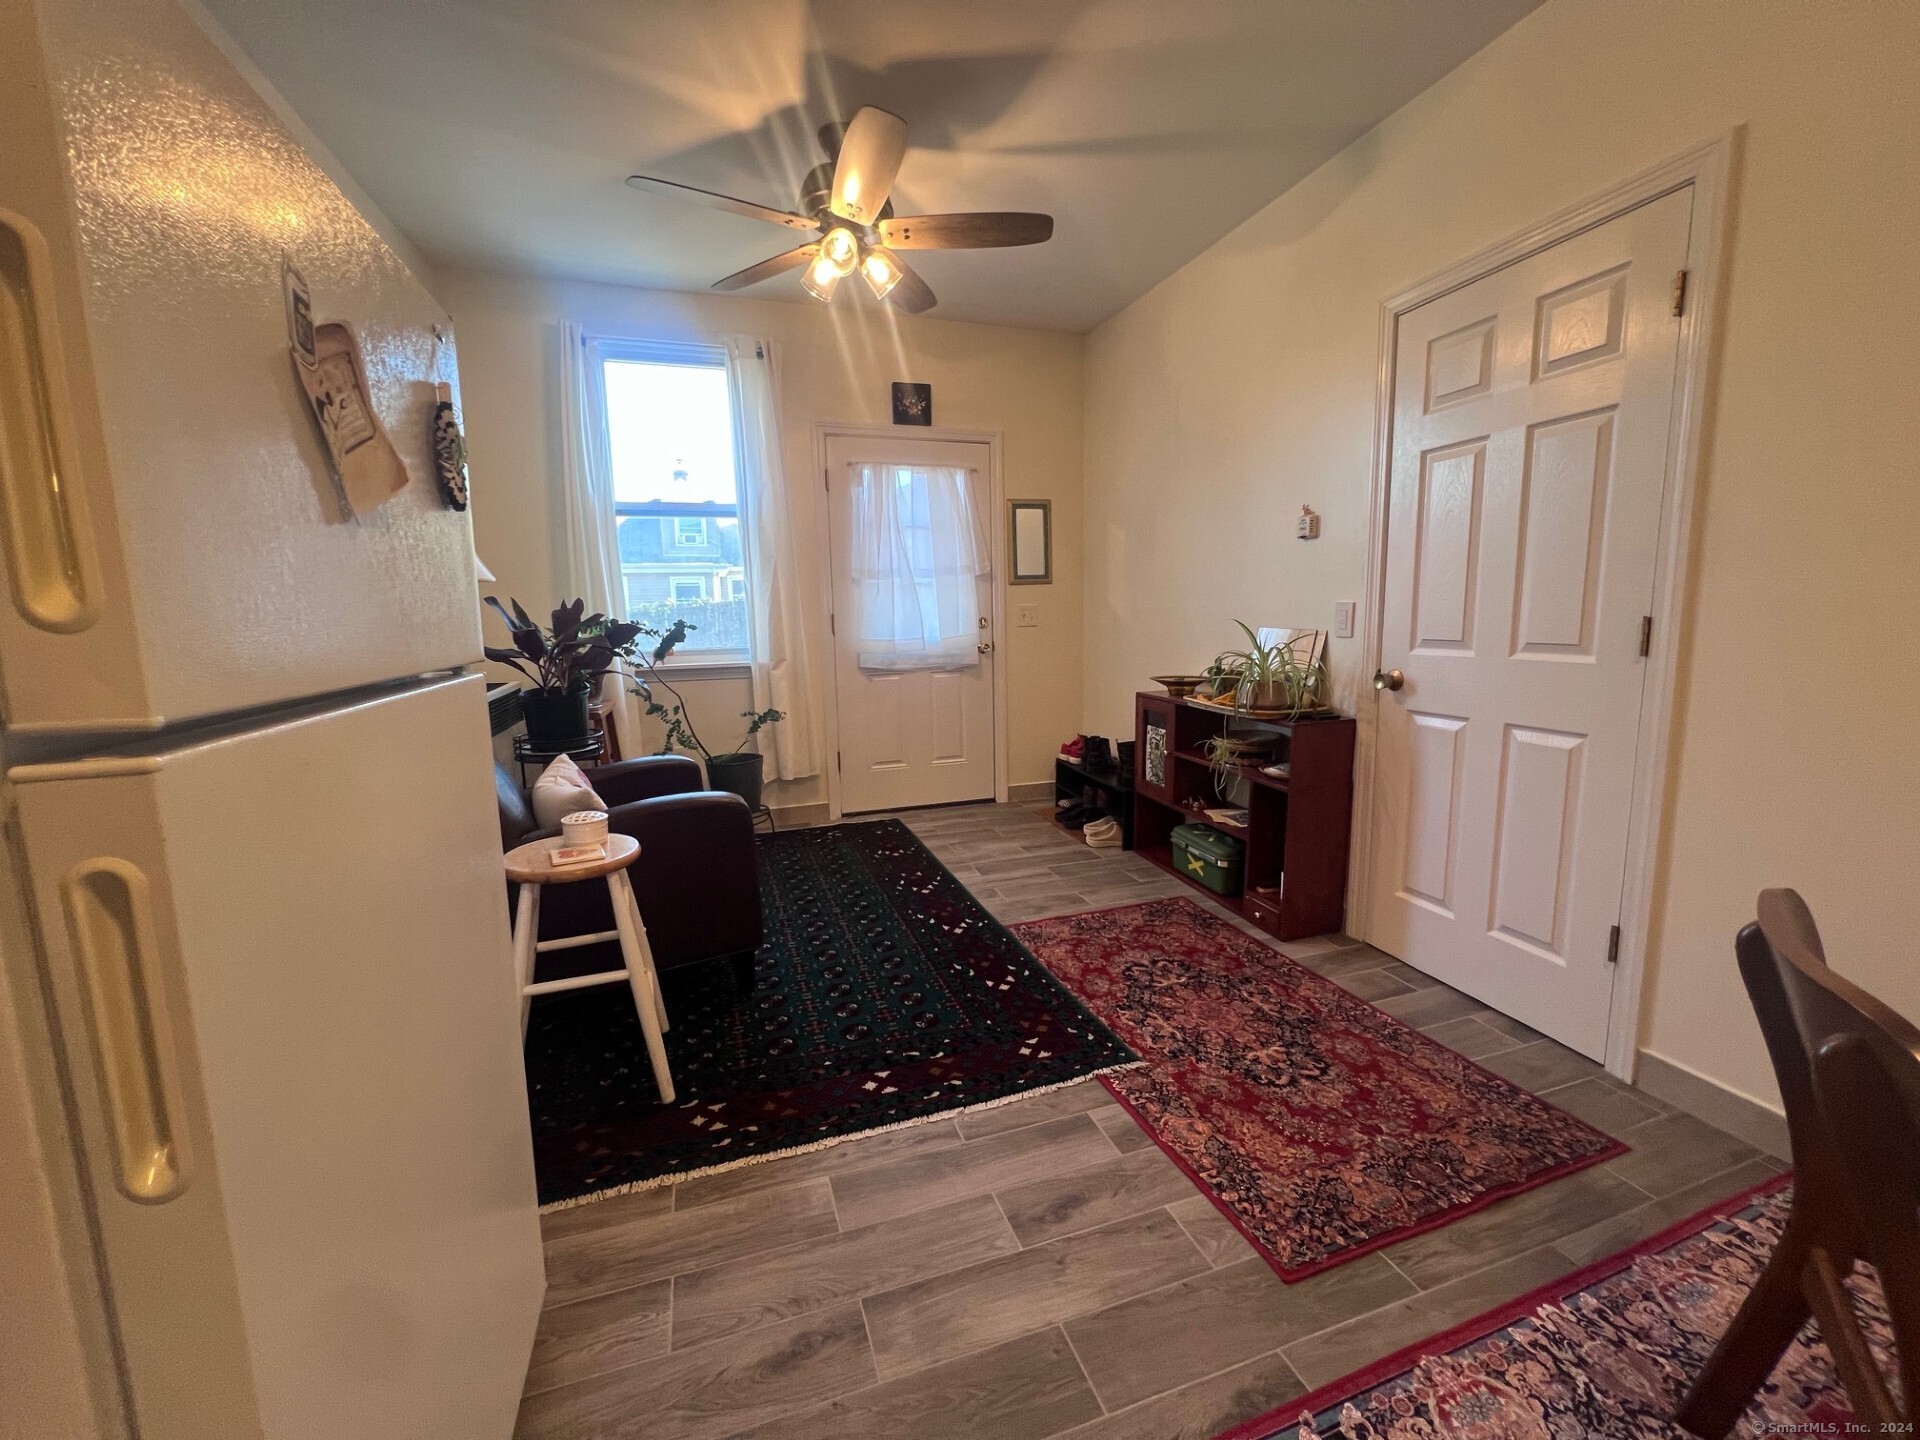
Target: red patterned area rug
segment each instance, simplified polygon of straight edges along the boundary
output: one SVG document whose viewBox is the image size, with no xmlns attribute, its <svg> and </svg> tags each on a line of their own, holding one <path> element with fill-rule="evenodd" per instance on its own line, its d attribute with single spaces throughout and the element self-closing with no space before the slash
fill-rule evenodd
<svg viewBox="0 0 1920 1440">
<path fill-rule="evenodd" d="M 1145 1062 L 1102 1080 L 1287 1281 L 1295 1281 L 1620 1153 L 1626 1147 L 1301 966 L 1188 899 L 1178 898 L 1016 925 L 1018 938 Z"/>
<path fill-rule="evenodd" d="M 1499 1437 L 1503 1440 L 1692 1440 L 1671 1418 L 1763 1267 L 1784 1226 L 1792 1195 L 1784 1176 L 1682 1222 L 1650 1240 L 1235 1428 L 1218 1440 L 1438 1440 L 1442 1437 Z M 1796 1338 L 1731 1434 L 1744 1438 L 1847 1433 L 1854 1414 L 1815 1326 L 1809 1324 Z M 1847 1281 L 1857 1313 L 1884 1372 L 1893 1375 L 1894 1344 L 1882 1294 L 1870 1271 L 1862 1267 Z"/>
</svg>

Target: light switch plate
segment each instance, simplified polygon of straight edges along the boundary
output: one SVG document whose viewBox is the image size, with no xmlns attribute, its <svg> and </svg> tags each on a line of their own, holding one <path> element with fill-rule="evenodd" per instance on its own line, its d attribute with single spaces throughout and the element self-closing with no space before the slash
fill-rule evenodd
<svg viewBox="0 0 1920 1440">
<path fill-rule="evenodd" d="M 1016 607 L 1016 614 L 1015 623 L 1017 627 L 1030 628 L 1039 626 L 1039 609 L 1038 604 L 1021 604 Z"/>
<path fill-rule="evenodd" d="M 1349 601 L 1336 602 L 1334 631 L 1336 638 L 1353 638 L 1355 623 L 1355 602 Z"/>
</svg>

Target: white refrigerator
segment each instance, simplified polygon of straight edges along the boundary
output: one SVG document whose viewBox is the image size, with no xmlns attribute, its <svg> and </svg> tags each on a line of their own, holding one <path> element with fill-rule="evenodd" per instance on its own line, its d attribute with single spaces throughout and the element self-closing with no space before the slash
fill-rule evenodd
<svg viewBox="0 0 1920 1440">
<path fill-rule="evenodd" d="M 430 438 L 436 384 L 458 384 L 450 326 L 435 302 L 202 28 L 171 0 L 0 0 L 0 742 L 6 883 L 0 890 L 0 1436 L 130 1435 L 145 1440 L 505 1440 L 511 1433 L 544 1283 L 485 704 L 471 528 L 436 487 Z M 317 320 L 349 322 L 361 348 L 370 398 L 409 479 L 385 504 L 348 511 L 293 368 L 283 274 L 303 275 Z"/>
</svg>

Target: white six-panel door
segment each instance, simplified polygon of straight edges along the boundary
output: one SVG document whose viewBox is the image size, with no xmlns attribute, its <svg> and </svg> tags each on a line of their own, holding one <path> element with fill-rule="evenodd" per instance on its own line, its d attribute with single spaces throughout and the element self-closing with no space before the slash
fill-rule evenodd
<svg viewBox="0 0 1920 1440">
<path fill-rule="evenodd" d="M 978 663 L 959 669 L 886 673 L 863 671 L 858 664 L 856 626 L 843 622 L 854 614 L 853 590 L 847 562 L 853 534 L 848 467 L 861 462 L 972 468 L 984 482 L 990 471 L 989 446 L 985 443 L 838 436 L 828 439 L 827 463 L 834 605 L 834 667 L 839 727 L 838 775 L 841 809 L 847 813 L 990 799 L 995 795 L 994 690 L 998 660 L 990 621 L 992 574 L 981 580 Z"/>
<path fill-rule="evenodd" d="M 1642 625 L 1651 607 L 1680 327 L 1672 311 L 1673 279 L 1685 264 L 1693 200 L 1690 187 L 1663 197 L 1407 313 L 1398 326 L 1380 668 L 1405 680 L 1378 695 L 1369 938 L 1380 947 L 1596 1059 L 1604 1052 L 1613 979 L 1609 942 L 1619 918 L 1643 680 Z"/>
</svg>

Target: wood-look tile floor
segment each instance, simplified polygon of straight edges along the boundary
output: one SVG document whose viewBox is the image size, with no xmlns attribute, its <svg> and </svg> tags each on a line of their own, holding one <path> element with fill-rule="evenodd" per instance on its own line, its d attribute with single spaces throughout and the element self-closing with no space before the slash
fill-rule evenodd
<svg viewBox="0 0 1920 1440">
<path fill-rule="evenodd" d="M 1198 1440 L 1624 1247 L 1781 1168 L 1754 1148 L 1607 1076 L 1595 1064 L 1370 947 L 1335 936 L 1285 945 L 1285 952 L 1443 1042 L 1628 1142 L 1632 1152 L 1291 1286 L 1285 1285 L 1096 1082 L 544 1217 L 549 1291 L 516 1433 L 525 1440 L 993 1437 L 997 1440 Z M 984 805 L 900 816 L 1003 923 L 1194 891 L 1130 853 L 1092 850 L 1027 807 Z"/>
</svg>

